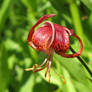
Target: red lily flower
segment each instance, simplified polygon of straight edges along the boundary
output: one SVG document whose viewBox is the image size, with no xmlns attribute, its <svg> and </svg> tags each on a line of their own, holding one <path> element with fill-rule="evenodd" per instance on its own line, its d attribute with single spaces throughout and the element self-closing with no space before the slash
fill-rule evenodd
<svg viewBox="0 0 92 92">
<path fill-rule="evenodd" d="M 46 76 L 48 72 L 49 78 L 50 81 L 50 69 L 52 61 L 53 53 L 54 51 L 58 54 L 62 56 L 67 58 L 71 58 L 79 56 L 82 52 L 83 48 L 82 42 L 78 36 L 74 34 L 73 30 L 69 30 L 68 28 L 61 26 L 57 24 L 55 24 L 49 21 L 46 22 L 39 28 L 34 32 L 35 27 L 37 26 L 45 20 L 51 17 L 57 16 L 54 14 L 49 14 L 42 16 L 37 22 L 31 29 L 28 36 L 28 44 L 33 48 L 39 51 L 45 51 L 43 52 L 47 53 L 47 57 L 44 62 L 40 65 L 35 64 L 33 67 L 33 68 L 26 69 L 26 71 L 34 70 L 32 71 L 35 72 L 43 70 L 46 66 L 47 67 L 47 70 L 45 74 Z M 78 53 L 71 54 L 67 54 L 65 53 L 69 50 L 70 46 L 70 43 L 69 36 L 73 36 L 77 38 L 79 40 L 80 44 L 80 51 L 76 52 Z M 39 68 L 41 69 L 36 69 Z M 43 66 L 44 64 L 45 66 Z"/>
</svg>

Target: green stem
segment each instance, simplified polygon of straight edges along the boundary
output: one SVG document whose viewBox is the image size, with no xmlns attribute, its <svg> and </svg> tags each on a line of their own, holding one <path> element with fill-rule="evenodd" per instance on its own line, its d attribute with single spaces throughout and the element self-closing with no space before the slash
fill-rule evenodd
<svg viewBox="0 0 92 92">
<path fill-rule="evenodd" d="M 80 37 L 85 45 L 84 38 L 84 36 L 83 29 L 81 21 L 79 12 L 78 8 L 76 4 L 72 2 L 71 4 L 70 2 L 70 6 L 69 6 L 72 17 L 74 26 L 76 31 L 77 35 L 80 36 Z"/>
</svg>

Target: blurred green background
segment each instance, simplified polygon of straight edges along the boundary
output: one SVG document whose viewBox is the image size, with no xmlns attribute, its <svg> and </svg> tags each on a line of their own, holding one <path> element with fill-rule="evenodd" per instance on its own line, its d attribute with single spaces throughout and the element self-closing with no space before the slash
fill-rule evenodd
<svg viewBox="0 0 92 92">
<path fill-rule="evenodd" d="M 54 13 L 58 16 L 48 19 L 53 22 L 69 28 L 70 29 L 74 29 L 74 32 L 82 39 L 84 47 L 83 48 L 83 52 L 81 55 L 92 71 L 92 0 L 0 0 L 0 92 L 92 92 L 92 79 L 86 70 L 77 59 L 78 58 L 64 58 L 54 53 L 53 61 L 54 67 L 57 71 L 60 74 L 64 76 L 66 80 L 66 84 L 64 84 L 62 80 L 55 74 L 51 68 L 51 81 L 49 84 L 47 78 L 44 78 L 44 71 L 39 72 L 34 74 L 32 71 L 28 72 L 24 71 L 25 68 L 32 67 L 33 64 L 38 63 L 36 64 L 41 64 L 45 58 L 46 54 L 41 52 L 37 52 L 37 51 L 28 46 L 27 39 L 27 38 L 29 31 L 39 18 L 45 14 L 49 14 Z M 72 37 L 71 38 L 71 46 L 77 51 L 79 50 L 80 46 L 77 40 Z"/>
</svg>

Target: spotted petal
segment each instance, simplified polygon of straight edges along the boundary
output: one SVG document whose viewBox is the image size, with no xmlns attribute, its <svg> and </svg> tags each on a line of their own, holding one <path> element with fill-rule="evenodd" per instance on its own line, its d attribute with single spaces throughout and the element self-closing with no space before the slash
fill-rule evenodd
<svg viewBox="0 0 92 92">
<path fill-rule="evenodd" d="M 37 21 L 37 22 L 31 29 L 28 35 L 28 36 L 27 40 L 30 46 L 36 49 L 38 48 L 32 43 L 32 36 L 34 32 L 35 27 L 36 27 L 45 20 L 52 17 L 56 16 L 56 14 L 47 14 L 43 16 Z"/>
</svg>

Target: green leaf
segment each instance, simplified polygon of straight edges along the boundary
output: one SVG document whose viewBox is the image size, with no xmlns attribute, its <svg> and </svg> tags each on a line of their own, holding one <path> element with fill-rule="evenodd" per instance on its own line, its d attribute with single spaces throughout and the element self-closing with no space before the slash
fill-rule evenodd
<svg viewBox="0 0 92 92">
<path fill-rule="evenodd" d="M 84 5 L 92 11 L 92 0 L 79 0 L 84 3 Z"/>
<path fill-rule="evenodd" d="M 63 86 L 66 86 L 67 89 L 64 89 L 64 91 L 69 92 L 77 92 L 71 80 L 72 80 L 67 70 L 65 69 L 63 69 L 65 80 L 66 78 L 66 84 Z"/>
<path fill-rule="evenodd" d="M 21 86 L 20 90 L 18 91 L 21 92 L 27 92 L 25 91 L 29 92 L 33 92 L 33 89 L 35 82 L 33 74 L 31 75 L 30 76 L 26 82 L 25 85 Z"/>
<path fill-rule="evenodd" d="M 85 69 L 79 62 L 76 58 L 72 59 L 67 58 L 69 59 L 65 58 L 62 57 L 62 59 L 59 55 L 55 55 L 55 61 L 56 59 L 58 63 L 59 62 L 63 67 L 64 65 L 64 68 L 68 71 L 72 78 L 78 81 L 78 82 L 84 84 L 82 85 L 86 85 L 84 86 L 90 89 L 88 90 L 92 90 L 92 86 L 91 83 L 88 78 L 89 77 L 87 73 L 86 74 Z"/>
</svg>

